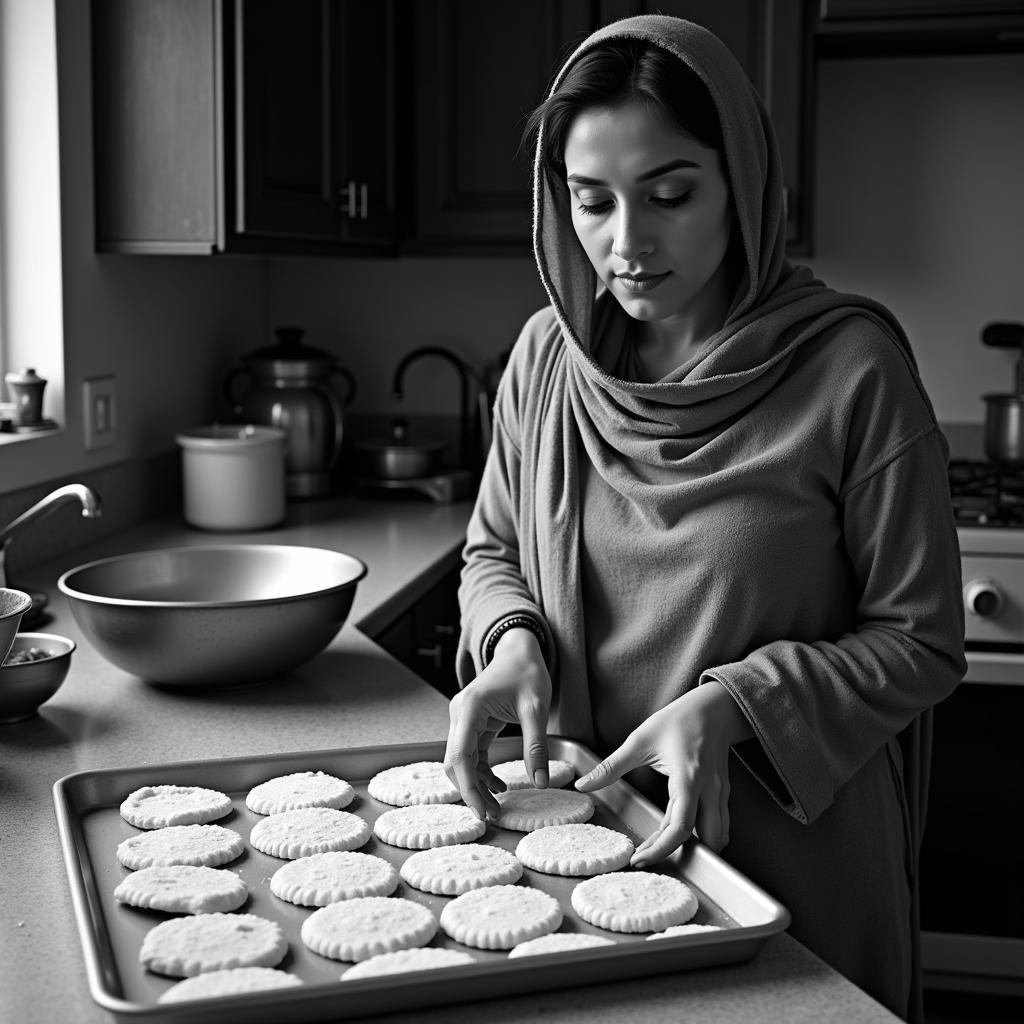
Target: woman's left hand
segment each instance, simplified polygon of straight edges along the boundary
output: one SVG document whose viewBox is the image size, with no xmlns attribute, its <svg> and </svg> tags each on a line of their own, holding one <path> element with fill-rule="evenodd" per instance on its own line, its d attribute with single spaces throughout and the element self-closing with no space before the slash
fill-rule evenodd
<svg viewBox="0 0 1024 1024">
<path fill-rule="evenodd" d="M 730 693 L 718 681 L 710 681 L 692 689 L 649 717 L 629 735 L 623 744 L 575 784 L 578 791 L 587 792 L 604 787 L 638 766 L 648 766 L 667 776 L 669 801 L 659 830 L 646 839 L 635 851 L 630 864 L 638 868 L 665 858 L 686 841 L 694 831 L 707 846 L 719 852 L 729 841 L 729 796 L 728 757 L 731 746 L 753 736 L 753 730 Z"/>
</svg>

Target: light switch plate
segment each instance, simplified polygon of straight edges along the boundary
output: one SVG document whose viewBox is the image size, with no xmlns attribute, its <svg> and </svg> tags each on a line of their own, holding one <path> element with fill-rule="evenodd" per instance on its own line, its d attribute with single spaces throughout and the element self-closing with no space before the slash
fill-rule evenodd
<svg viewBox="0 0 1024 1024">
<path fill-rule="evenodd" d="M 84 446 L 87 451 L 113 445 L 116 439 L 117 419 L 116 378 L 113 374 L 89 379 L 83 380 L 83 426 Z"/>
</svg>

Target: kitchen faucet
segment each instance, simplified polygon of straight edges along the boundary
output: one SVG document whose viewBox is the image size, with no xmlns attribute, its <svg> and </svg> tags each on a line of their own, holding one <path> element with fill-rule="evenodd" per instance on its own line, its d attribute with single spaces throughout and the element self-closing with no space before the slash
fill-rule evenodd
<svg viewBox="0 0 1024 1024">
<path fill-rule="evenodd" d="M 392 385 L 392 396 L 396 399 L 404 398 L 403 383 L 404 375 L 411 364 L 421 358 L 431 356 L 442 358 L 451 364 L 459 374 L 460 388 L 459 438 L 460 465 L 476 472 L 479 453 L 474 453 L 470 446 L 469 389 L 471 380 L 475 383 L 480 391 L 484 392 L 484 381 L 461 357 L 441 346 L 428 345 L 413 350 L 405 355 L 399 363 L 394 373 Z"/>
<path fill-rule="evenodd" d="M 102 514 L 102 504 L 98 495 L 88 486 L 78 483 L 63 486 L 53 491 L 16 518 L 6 526 L 0 528 L 0 586 L 6 586 L 5 562 L 7 549 L 13 537 L 23 526 L 50 513 L 60 506 L 70 501 L 78 500 L 82 507 L 82 516 L 88 518 L 96 518 Z"/>
</svg>

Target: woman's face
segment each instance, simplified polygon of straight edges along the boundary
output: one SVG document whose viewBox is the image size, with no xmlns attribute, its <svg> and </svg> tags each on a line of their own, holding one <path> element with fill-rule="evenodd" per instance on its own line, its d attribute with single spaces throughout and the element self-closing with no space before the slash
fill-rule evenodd
<svg viewBox="0 0 1024 1024">
<path fill-rule="evenodd" d="M 631 317 L 645 321 L 665 320 L 680 315 L 725 314 L 721 309 L 725 268 L 723 261 L 730 239 L 732 212 L 730 195 L 718 152 L 679 132 L 642 103 L 630 102 L 613 107 L 584 110 L 570 123 L 563 153 L 576 233 L 599 278 Z"/>
</svg>

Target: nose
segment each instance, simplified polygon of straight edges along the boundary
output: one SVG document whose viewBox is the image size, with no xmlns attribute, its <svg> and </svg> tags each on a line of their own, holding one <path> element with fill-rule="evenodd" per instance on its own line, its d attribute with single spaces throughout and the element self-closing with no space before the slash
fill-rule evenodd
<svg viewBox="0 0 1024 1024">
<path fill-rule="evenodd" d="M 630 262 L 649 254 L 654 250 L 654 239 L 645 225 L 645 219 L 641 212 L 626 208 L 624 203 L 617 209 L 612 244 L 612 251 L 614 255 L 626 262 Z"/>
</svg>

